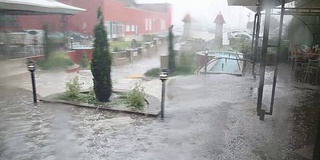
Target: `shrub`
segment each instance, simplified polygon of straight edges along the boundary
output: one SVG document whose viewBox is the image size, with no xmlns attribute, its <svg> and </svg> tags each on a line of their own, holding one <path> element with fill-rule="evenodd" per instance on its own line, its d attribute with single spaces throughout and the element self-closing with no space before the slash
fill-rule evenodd
<svg viewBox="0 0 320 160">
<path fill-rule="evenodd" d="M 85 52 L 82 54 L 82 58 L 80 64 L 81 68 L 86 68 L 90 65 L 89 64 L 86 53 Z"/>
<path fill-rule="evenodd" d="M 82 93 L 80 92 L 81 86 L 83 84 L 79 83 L 79 78 L 78 76 L 70 80 L 66 83 L 66 92 L 60 97 L 59 98 L 63 100 L 75 101 L 83 103 L 94 104 L 94 105 L 101 104 L 103 104 L 97 100 L 94 93 L 94 90 L 92 89 L 87 93 Z"/>
<path fill-rule="evenodd" d="M 142 84 L 136 84 L 134 88 L 130 91 L 127 93 L 126 102 L 128 105 L 128 106 L 139 110 L 143 110 L 145 106 L 145 95 L 144 88 L 140 85 Z"/>
<path fill-rule="evenodd" d="M 173 24 L 169 29 L 168 40 L 169 41 L 168 50 L 169 54 L 168 59 L 169 57 L 168 62 L 168 67 L 170 68 L 168 68 L 170 72 L 174 72 L 176 68 L 175 59 L 175 54 L 173 40 L 174 40 L 174 36 L 172 31 L 173 27 Z"/>
<path fill-rule="evenodd" d="M 77 75 L 76 77 L 70 80 L 66 83 L 66 87 L 65 98 L 69 99 L 74 100 L 78 99 L 80 95 L 81 84 L 79 82 L 79 78 Z"/>
<path fill-rule="evenodd" d="M 195 55 L 191 53 L 193 52 L 182 52 L 180 56 L 180 59 L 178 64 L 177 65 L 175 74 L 180 74 L 184 75 L 193 74 L 196 68 L 195 57 Z"/>
<path fill-rule="evenodd" d="M 113 52 L 120 52 L 122 50 L 117 47 L 114 47 L 113 50 Z"/>
<path fill-rule="evenodd" d="M 149 70 L 143 75 L 150 77 L 159 77 L 160 73 L 161 73 L 161 69 L 159 68 L 153 68 Z"/>
<path fill-rule="evenodd" d="M 91 90 L 87 93 L 83 93 L 79 94 L 79 97 L 77 99 L 79 102 L 91 104 L 97 105 L 98 104 L 102 104 L 102 102 L 99 102 L 96 98 L 94 92 L 94 90 L 93 89 L 89 89 Z"/>
<path fill-rule="evenodd" d="M 93 81 L 95 94 L 97 99 L 98 100 L 102 102 L 108 102 L 110 97 L 112 93 L 111 70 L 111 66 L 112 58 L 109 52 L 109 46 L 107 38 L 107 33 L 104 26 L 103 18 L 103 14 L 101 8 L 99 8 L 98 11 L 98 23 L 95 28 L 94 31 L 95 40 L 94 41 L 94 48 L 92 58 L 91 70 L 93 77 Z"/>
<path fill-rule="evenodd" d="M 65 53 L 57 52 L 59 53 L 50 54 L 50 55 L 47 60 L 38 60 L 37 63 L 41 69 L 45 70 L 56 69 L 65 69 L 69 67 L 70 66 L 74 65 L 74 64 L 70 59 Z"/>
</svg>

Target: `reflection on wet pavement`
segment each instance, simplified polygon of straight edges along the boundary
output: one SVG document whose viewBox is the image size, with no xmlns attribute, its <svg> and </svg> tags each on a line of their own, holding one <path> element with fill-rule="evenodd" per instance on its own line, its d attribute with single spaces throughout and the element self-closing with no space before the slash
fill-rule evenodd
<svg viewBox="0 0 320 160">
<path fill-rule="evenodd" d="M 156 126 L 162 124 L 153 119 L 146 119 L 138 117 L 111 113 L 85 109 L 62 105 L 44 104 L 40 103 L 36 108 L 29 99 L 33 99 L 28 91 L 17 89 L 7 89 L 1 88 L 0 118 L 1 122 L 0 127 L 0 159 L 6 160 L 17 159 L 99 159 L 122 159 L 128 157 L 140 156 L 137 154 L 131 155 L 135 150 L 144 151 L 152 144 L 161 145 L 159 142 L 149 139 L 155 136 L 160 140 L 162 136 L 161 127 Z M 151 137 L 147 136 L 151 130 L 155 134 Z M 6 95 L 1 94 L 6 92 Z M 149 126 L 154 126 L 154 129 Z"/>
</svg>

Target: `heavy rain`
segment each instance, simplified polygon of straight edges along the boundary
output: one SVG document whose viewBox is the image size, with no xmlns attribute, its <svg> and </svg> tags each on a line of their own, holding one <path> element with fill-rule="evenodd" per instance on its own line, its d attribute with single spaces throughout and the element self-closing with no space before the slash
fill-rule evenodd
<svg viewBox="0 0 320 160">
<path fill-rule="evenodd" d="M 319 101 L 320 70 L 319 29 L 318 23 L 320 4 L 317 0 L 202 0 L 197 1 L 163 0 L 94 0 L 90 1 L 54 0 L 40 0 L 27 2 L 23 0 L 0 0 L 0 160 L 67 160 L 72 159 L 91 160 L 162 160 L 283 160 L 320 160 Z"/>
</svg>

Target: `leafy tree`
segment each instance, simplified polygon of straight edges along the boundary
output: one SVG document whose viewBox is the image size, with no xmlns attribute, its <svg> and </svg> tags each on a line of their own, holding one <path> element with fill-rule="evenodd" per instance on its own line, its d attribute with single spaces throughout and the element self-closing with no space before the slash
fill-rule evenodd
<svg viewBox="0 0 320 160">
<path fill-rule="evenodd" d="M 47 61 L 49 56 L 49 44 L 50 46 L 48 39 L 48 26 L 46 23 L 44 26 L 43 24 L 44 35 L 43 39 L 44 49 L 45 60 Z"/>
<path fill-rule="evenodd" d="M 82 68 L 86 68 L 90 65 L 89 64 L 86 53 L 84 52 L 82 55 L 82 59 L 81 60 L 80 65 Z"/>
<path fill-rule="evenodd" d="M 97 100 L 103 102 L 108 102 L 112 92 L 111 72 L 111 56 L 109 52 L 109 46 L 107 38 L 107 33 L 104 26 L 103 19 L 104 21 L 103 14 L 101 8 L 99 8 L 97 12 L 98 16 L 98 23 L 95 28 L 94 31 L 95 40 L 94 41 L 94 48 L 93 53 L 91 70 L 93 75 L 94 90 Z"/>
<path fill-rule="evenodd" d="M 168 48 L 169 56 L 168 64 L 169 70 L 171 73 L 175 71 L 176 67 L 175 60 L 175 54 L 173 40 L 174 40 L 174 36 L 172 31 L 173 27 L 173 24 L 169 29 L 169 33 L 168 38 L 169 44 Z"/>
</svg>

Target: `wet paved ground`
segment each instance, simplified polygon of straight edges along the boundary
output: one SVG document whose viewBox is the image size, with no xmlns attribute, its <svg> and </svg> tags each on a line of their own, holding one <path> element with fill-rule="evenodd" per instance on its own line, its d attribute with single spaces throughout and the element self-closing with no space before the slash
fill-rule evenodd
<svg viewBox="0 0 320 160">
<path fill-rule="evenodd" d="M 128 90 L 132 88 L 136 83 L 143 83 L 146 89 L 146 92 L 155 96 L 158 97 L 160 96 L 160 92 L 159 88 L 161 87 L 161 81 L 157 80 L 149 82 L 142 81 L 141 79 L 137 79 L 127 78 L 128 76 L 133 75 L 143 75 L 147 70 L 160 67 L 160 58 L 159 54 L 149 58 L 145 58 L 123 66 L 113 66 L 111 76 L 112 74 L 113 89 L 118 90 Z M 66 73 L 62 71 L 58 71 L 54 72 L 50 71 L 38 71 L 35 73 L 37 88 L 37 93 L 44 97 L 56 93 L 60 93 L 65 91 L 65 83 L 69 80 L 77 76 L 79 76 L 80 83 L 83 83 L 82 89 L 86 90 L 93 86 L 92 78 L 93 78 L 90 70 L 80 70 L 79 74 L 73 73 Z M 13 78 L 12 77 L 0 79 L 0 86 L 10 86 L 24 88 L 30 90 L 32 89 L 30 76 L 29 72 L 24 74 L 20 75 Z M 158 52 L 160 54 L 167 51 L 167 47 L 161 47 Z M 155 86 L 152 88 L 147 86 Z"/>
<path fill-rule="evenodd" d="M 25 90 L 1 87 L 0 102 L 0 159 L 6 160 L 17 159 L 43 159 L 47 160 L 56 159 L 107 159 L 114 160 L 121 159 L 140 160 L 179 159 L 183 160 L 232 159 L 254 160 L 265 159 L 304 159 L 295 153 L 295 150 L 311 145 L 314 140 L 315 114 L 320 102 L 315 98 L 320 95 L 313 90 L 300 88 L 293 84 L 288 76 L 280 71 L 280 77 L 277 89 L 274 116 L 266 116 L 266 121 L 259 121 L 256 115 L 257 86 L 258 81 L 249 76 L 245 77 L 238 77 L 226 75 L 214 75 L 177 77 L 168 83 L 168 102 L 166 108 L 166 116 L 165 120 L 140 117 L 130 115 L 105 112 L 62 105 L 44 104 L 40 103 L 37 107 L 33 107 L 31 93 Z M 270 100 L 272 74 L 267 73 L 266 77 L 265 96 L 263 103 L 268 104 Z M 147 88 L 154 88 L 151 84 Z"/>
</svg>

